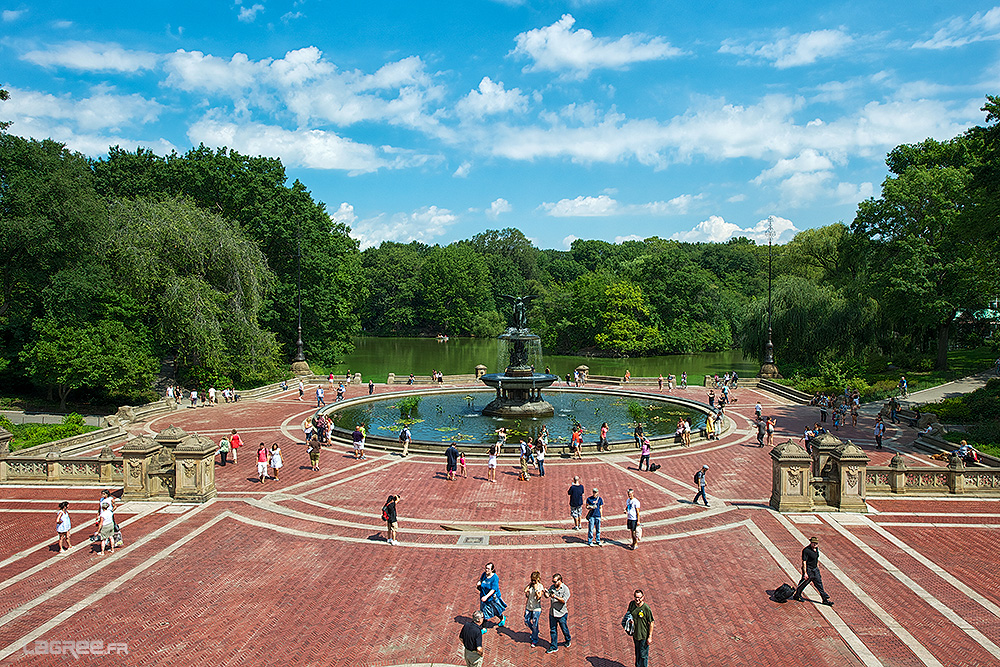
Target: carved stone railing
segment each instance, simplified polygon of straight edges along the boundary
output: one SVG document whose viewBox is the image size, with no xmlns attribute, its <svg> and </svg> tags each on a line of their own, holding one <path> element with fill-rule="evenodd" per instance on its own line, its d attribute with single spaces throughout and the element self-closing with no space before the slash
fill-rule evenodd
<svg viewBox="0 0 1000 667">
<path fill-rule="evenodd" d="M 928 495 L 938 495 L 955 494 L 979 496 L 1000 496 L 1000 468 L 966 467 L 960 458 L 952 456 L 947 467 L 934 466 L 908 467 L 902 457 L 897 454 L 890 462 L 889 466 L 871 466 L 866 469 L 866 488 L 869 496 L 881 496 L 897 494 Z"/>
<path fill-rule="evenodd" d="M 84 457 L 72 456 L 50 448 L 45 454 L 24 454 L 18 451 L 0 458 L 0 483 L 14 484 L 19 483 L 71 484 L 118 485 L 124 481 L 124 472 L 123 461 L 115 456 L 111 449 L 110 445 L 106 445 L 98 457 Z"/>
</svg>

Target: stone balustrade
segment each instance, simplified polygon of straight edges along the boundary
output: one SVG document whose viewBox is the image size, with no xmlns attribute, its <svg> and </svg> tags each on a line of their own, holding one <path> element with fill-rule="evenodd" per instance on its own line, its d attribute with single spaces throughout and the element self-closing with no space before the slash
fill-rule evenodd
<svg viewBox="0 0 1000 667">
<path fill-rule="evenodd" d="M 968 469 L 958 456 L 951 457 L 947 467 L 930 466 L 908 467 L 902 456 L 896 454 L 887 466 L 871 466 L 866 469 L 866 485 L 869 496 L 879 496 L 908 494 L 913 495 L 950 495 L 955 494 L 981 496 L 1000 496 L 1000 468 L 973 467 Z"/>
</svg>

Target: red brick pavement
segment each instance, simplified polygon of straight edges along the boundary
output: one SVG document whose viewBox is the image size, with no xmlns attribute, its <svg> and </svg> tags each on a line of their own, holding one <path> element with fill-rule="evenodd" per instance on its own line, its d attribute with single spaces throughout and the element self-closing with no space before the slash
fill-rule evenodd
<svg viewBox="0 0 1000 667">
<path fill-rule="evenodd" d="M 813 517 L 782 519 L 755 504 L 770 495 L 770 450 L 757 448 L 751 421 L 755 399 L 779 420 L 775 442 L 796 438 L 819 417 L 815 409 L 789 405 L 760 391 L 742 389 L 729 412 L 738 429 L 720 442 L 697 442 L 692 448 L 654 451 L 658 473 L 637 472 L 632 454 L 572 461 L 550 458 L 545 479 L 517 482 L 511 460 L 502 460 L 496 485 L 485 482 L 482 461 L 470 460 L 470 478 L 451 482 L 441 479 L 441 461 L 429 456 L 398 457 L 370 451 L 368 461 L 358 462 L 340 447 L 324 450 L 319 473 L 307 469 L 304 447 L 282 434 L 283 423 L 292 435 L 316 403 L 293 400 L 297 392 L 234 405 L 181 410 L 139 427 L 151 433 L 172 424 L 216 438 L 236 426 L 246 442 L 239 465 L 216 466 L 219 500 L 181 514 L 148 506 L 126 530 L 127 546 L 113 557 L 92 555 L 81 549 L 61 557 L 47 550 L 55 502 L 66 498 L 79 510 L 96 505 L 95 490 L 0 488 L 0 541 L 0 563 L 29 546 L 28 553 L 1 566 L 0 613 L 0 655 L 19 664 L 53 664 L 53 657 L 24 653 L 35 641 L 96 639 L 128 643 L 128 655 L 113 658 L 121 664 L 388 665 L 420 663 L 462 664 L 456 633 L 477 605 L 473 586 L 485 561 L 496 562 L 509 608 L 507 628 L 487 634 L 487 665 L 585 665 L 615 667 L 632 664 L 632 644 L 617 625 L 633 588 L 642 586 L 657 616 L 652 655 L 654 664 L 691 665 L 857 665 L 867 656 L 884 665 L 923 665 L 920 655 L 932 655 L 945 665 L 999 664 L 999 659 L 824 520 Z M 995 604 L 1000 600 L 992 565 L 999 545 L 996 529 L 975 526 L 1000 524 L 1000 502 L 911 499 L 873 501 L 869 519 Z M 1000 642 L 1000 617 L 867 524 L 842 526 L 992 642 Z M 528 645 L 520 592 L 532 570 L 562 573 L 574 593 L 570 602 L 573 645 L 551 656 Z M 768 592 L 787 579 L 786 563 L 797 569 L 801 544 L 787 526 L 805 535 L 820 534 L 823 554 L 889 616 L 879 616 L 825 569 L 824 581 L 837 603 L 830 617 L 812 603 L 777 605 Z M 586 548 L 584 531 L 568 531 L 567 488 L 574 473 L 605 497 L 605 547 Z M 621 505 L 628 486 L 642 499 L 646 538 L 636 553 L 628 550 Z M 281 443 L 286 464 L 278 481 L 256 482 L 255 449 L 258 441 Z M 379 510 L 388 493 L 400 493 L 400 547 L 386 545 Z M 836 434 L 863 447 L 875 463 L 887 463 L 893 451 L 874 452 L 868 422 Z M 709 463 L 708 492 L 713 508 L 691 506 L 693 471 Z M 887 446 L 912 439 L 912 428 L 890 428 Z M 920 646 L 908 646 L 886 623 L 898 621 Z M 488 535 L 489 546 L 459 547 L 460 538 Z M 477 532 L 457 532 L 441 527 L 460 522 L 474 522 Z M 525 532 L 499 530 L 520 522 L 540 529 Z M 864 647 L 860 658 L 850 647 L 855 635 Z M 365 394 L 366 388 L 350 388 L 349 397 Z M 701 389 L 678 394 L 700 399 Z M 541 637 L 548 638 L 544 614 Z"/>
</svg>

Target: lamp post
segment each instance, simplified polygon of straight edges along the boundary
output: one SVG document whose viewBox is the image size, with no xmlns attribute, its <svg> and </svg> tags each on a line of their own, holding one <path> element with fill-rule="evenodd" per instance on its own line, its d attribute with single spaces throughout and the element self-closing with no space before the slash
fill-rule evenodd
<svg viewBox="0 0 1000 667">
<path fill-rule="evenodd" d="M 774 233 L 773 223 L 773 219 L 769 217 L 767 230 L 768 246 L 768 330 L 767 341 L 764 348 L 764 359 L 758 377 L 763 378 L 780 378 L 781 376 L 774 362 L 774 355 L 772 337 L 772 261 Z"/>
<path fill-rule="evenodd" d="M 306 360 L 304 352 L 304 346 L 302 338 L 302 320 L 301 297 L 301 250 L 300 235 L 297 235 L 297 252 L 296 254 L 297 262 L 297 333 L 296 354 L 293 360 L 291 367 L 293 374 L 298 376 L 311 375 L 312 372 Z"/>
</svg>

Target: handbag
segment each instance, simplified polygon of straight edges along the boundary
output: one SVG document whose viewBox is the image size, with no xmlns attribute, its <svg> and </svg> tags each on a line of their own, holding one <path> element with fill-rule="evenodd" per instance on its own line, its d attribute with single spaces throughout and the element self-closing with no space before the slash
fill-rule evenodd
<svg viewBox="0 0 1000 667">
<path fill-rule="evenodd" d="M 642 534 L 643 530 L 641 525 L 637 525 L 635 531 L 636 540 L 639 541 L 642 539 Z"/>
</svg>

